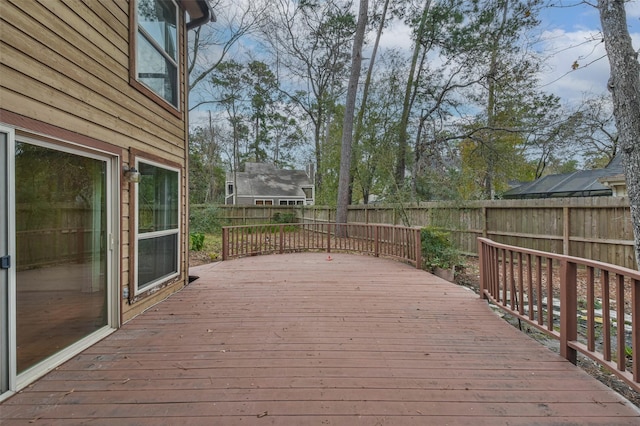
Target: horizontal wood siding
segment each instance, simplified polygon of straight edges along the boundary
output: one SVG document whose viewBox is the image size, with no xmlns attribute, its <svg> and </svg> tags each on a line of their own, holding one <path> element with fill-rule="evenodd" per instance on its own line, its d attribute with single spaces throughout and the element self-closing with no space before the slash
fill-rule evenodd
<svg viewBox="0 0 640 426">
<path fill-rule="evenodd" d="M 186 126 L 186 81 L 180 80 L 180 112 L 176 115 L 131 85 L 129 81 L 130 61 L 130 3 L 126 0 L 2 0 L 0 18 L 2 37 L 0 48 L 0 97 L 5 115 L 0 114 L 0 122 L 15 124 L 8 120 L 11 114 L 48 125 L 118 147 L 123 148 L 122 164 L 130 163 L 132 149 L 141 159 L 146 155 L 180 165 L 181 172 L 182 216 L 181 221 L 182 229 L 187 229 Z M 133 268 L 131 247 L 133 222 L 129 184 L 123 182 L 121 193 L 121 285 L 129 286 Z M 188 250 L 188 238 L 181 236 L 181 262 L 183 274 L 178 284 L 186 283 Z M 124 303 L 122 313 L 124 318 L 130 318 L 148 305 L 148 300 L 133 304 Z M 181 30 L 178 43 L 181 54 L 179 64 L 182 76 L 186 68 L 186 35 Z M 23 129 L 26 135 L 40 133 L 38 126 Z M 170 288 L 156 293 L 151 299 L 165 297 Z"/>
</svg>

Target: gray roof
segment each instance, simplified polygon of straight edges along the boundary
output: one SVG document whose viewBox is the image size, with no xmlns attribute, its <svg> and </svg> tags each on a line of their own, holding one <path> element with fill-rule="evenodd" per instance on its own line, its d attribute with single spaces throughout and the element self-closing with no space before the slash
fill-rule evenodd
<svg viewBox="0 0 640 426">
<path fill-rule="evenodd" d="M 599 182 L 600 178 L 624 173 L 621 155 L 617 155 L 606 168 L 601 169 L 577 171 L 573 173 L 549 175 L 531 182 L 525 183 L 504 193 L 502 197 L 508 199 L 523 198 L 577 197 L 600 196 L 607 196 L 612 195 L 612 190 L 608 187 Z"/>
<path fill-rule="evenodd" d="M 273 164 L 255 163 L 245 163 L 245 172 L 238 172 L 236 175 L 236 192 L 237 196 L 261 197 L 265 196 L 276 197 L 288 197 L 305 198 L 305 194 L 301 187 L 308 187 L 313 185 L 305 171 L 299 170 L 295 170 L 277 169 Z M 231 173 L 227 179 L 231 181 L 233 178 Z"/>
</svg>

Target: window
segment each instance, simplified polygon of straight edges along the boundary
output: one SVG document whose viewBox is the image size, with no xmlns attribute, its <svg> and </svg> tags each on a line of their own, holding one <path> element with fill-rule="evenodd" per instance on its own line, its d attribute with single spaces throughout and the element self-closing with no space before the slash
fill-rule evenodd
<svg viewBox="0 0 640 426">
<path fill-rule="evenodd" d="M 300 205 L 304 205 L 304 201 L 302 200 L 279 200 L 279 205 L 282 206 L 287 206 L 287 205 L 291 206 Z"/>
<path fill-rule="evenodd" d="M 178 92 L 178 48 L 177 37 L 178 9 L 173 0 L 138 0 L 136 12 L 137 20 L 136 53 L 136 79 L 172 105 L 177 108 L 179 99 Z"/>
<path fill-rule="evenodd" d="M 233 183 L 228 183 L 227 186 L 227 190 L 228 194 L 233 194 L 234 192 L 234 188 Z"/>
<path fill-rule="evenodd" d="M 137 293 L 178 275 L 179 269 L 179 183 L 180 179 L 178 170 L 143 161 L 138 161 L 137 166 L 141 176 L 137 189 L 137 270 L 136 287 Z"/>
<path fill-rule="evenodd" d="M 255 201 L 255 205 L 273 205 L 273 200 L 257 199 Z"/>
</svg>

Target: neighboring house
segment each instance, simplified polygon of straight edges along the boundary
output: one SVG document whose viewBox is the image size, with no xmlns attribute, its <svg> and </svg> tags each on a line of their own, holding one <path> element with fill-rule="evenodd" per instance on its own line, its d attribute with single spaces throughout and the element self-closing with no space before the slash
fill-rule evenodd
<svg viewBox="0 0 640 426">
<path fill-rule="evenodd" d="M 118 328 L 121 324 L 188 284 L 187 192 L 188 114 L 187 91 L 187 30 L 213 20 L 213 14 L 206 0 L 131 0 L 67 1 L 1 0 L 0 59 L 0 359 L 0 401 Z"/>
<path fill-rule="evenodd" d="M 566 197 L 621 196 L 626 194 L 621 155 L 617 155 L 606 168 L 601 169 L 577 171 L 572 173 L 549 175 L 528 183 L 524 183 L 504 193 L 502 198 L 509 199 L 520 199 Z"/>
<path fill-rule="evenodd" d="M 227 173 L 225 204 L 246 205 L 266 205 L 281 206 L 304 205 L 313 205 L 315 201 L 314 170 L 311 164 L 306 171 L 278 169 L 273 164 L 257 163 L 245 163 L 245 172 Z"/>
</svg>

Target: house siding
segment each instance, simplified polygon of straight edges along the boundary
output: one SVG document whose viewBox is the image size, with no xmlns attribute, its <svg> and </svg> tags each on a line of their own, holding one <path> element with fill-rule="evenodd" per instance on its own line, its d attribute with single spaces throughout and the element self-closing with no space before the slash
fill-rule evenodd
<svg viewBox="0 0 640 426">
<path fill-rule="evenodd" d="M 188 272 L 187 201 L 186 145 L 187 135 L 186 82 L 180 78 L 180 111 L 171 111 L 130 84 L 129 16 L 131 8 L 129 2 L 120 0 L 84 1 L 48 0 L 39 1 L 3 0 L 0 6 L 2 42 L 0 48 L 0 122 L 15 126 L 28 134 L 57 137 L 64 133 L 71 135 L 66 141 L 83 145 L 83 138 L 94 141 L 93 145 L 109 146 L 121 158 L 121 165 L 131 163 L 134 151 L 137 158 L 159 159 L 179 166 L 181 179 L 181 232 L 180 277 L 167 286 L 157 289 L 151 294 L 141 296 L 131 303 L 124 299 L 121 308 L 122 320 L 127 320 L 186 284 Z M 133 195 L 129 184 L 122 182 L 120 196 L 121 204 L 120 241 L 121 287 L 129 287 L 134 267 L 131 244 L 134 238 L 132 217 Z M 180 58 L 179 63 L 180 75 L 184 76 L 186 60 L 186 33 L 179 31 Z M 184 29 L 184 17 L 180 16 L 182 27 Z"/>
</svg>

